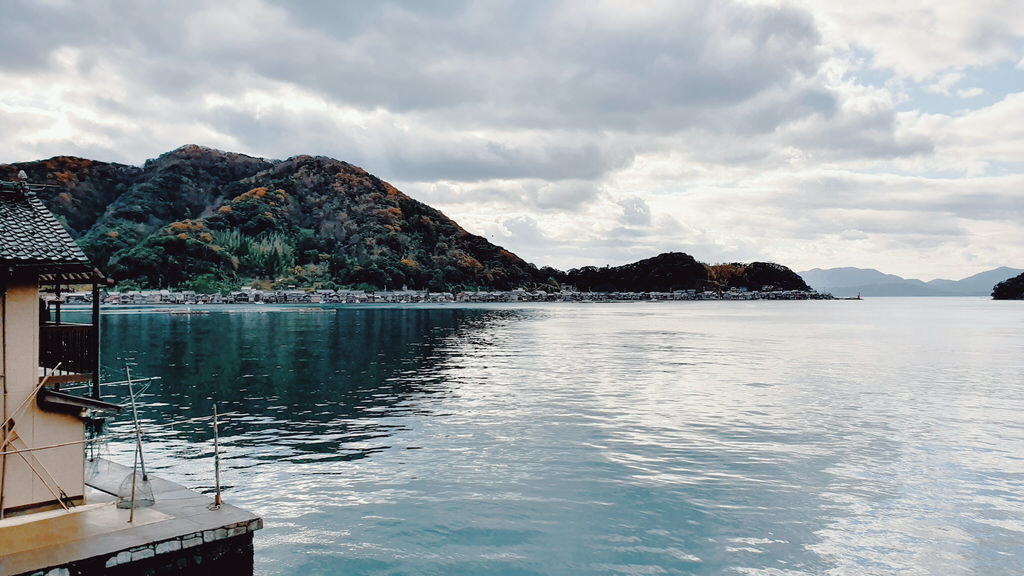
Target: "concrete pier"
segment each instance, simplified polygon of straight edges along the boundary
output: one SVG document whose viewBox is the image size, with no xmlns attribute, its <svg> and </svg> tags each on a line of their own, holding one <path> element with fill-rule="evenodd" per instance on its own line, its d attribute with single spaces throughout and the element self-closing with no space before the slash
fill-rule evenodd
<svg viewBox="0 0 1024 576">
<path fill-rule="evenodd" d="M 252 533 L 262 527 L 262 520 L 248 511 L 226 504 L 212 510 L 213 499 L 169 481 L 149 476 L 156 504 L 134 510 L 134 522 L 128 523 L 130 510 L 116 508 L 117 490 L 122 480 L 131 474 L 130 468 L 102 459 L 87 463 L 87 489 L 85 504 L 67 511 L 59 510 L 10 517 L 0 521 L 0 576 L 37 575 L 62 576 L 112 574 L 162 575 L 167 574 L 215 574 L 219 576 L 251 575 L 253 568 Z"/>
</svg>

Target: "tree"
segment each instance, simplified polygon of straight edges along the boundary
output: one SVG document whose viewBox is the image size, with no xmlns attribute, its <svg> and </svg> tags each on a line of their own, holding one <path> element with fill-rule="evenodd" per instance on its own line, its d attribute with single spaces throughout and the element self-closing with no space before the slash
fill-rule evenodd
<svg viewBox="0 0 1024 576">
<path fill-rule="evenodd" d="M 993 299 L 1000 300 L 1020 300 L 1024 299 L 1024 272 L 1022 274 L 999 283 L 994 286 L 992 294 Z"/>
</svg>

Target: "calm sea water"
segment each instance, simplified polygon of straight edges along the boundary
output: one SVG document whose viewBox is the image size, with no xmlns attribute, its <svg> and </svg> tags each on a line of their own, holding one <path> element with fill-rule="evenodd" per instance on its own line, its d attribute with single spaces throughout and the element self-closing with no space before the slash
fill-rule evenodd
<svg viewBox="0 0 1024 576">
<path fill-rule="evenodd" d="M 126 362 L 136 375 L 162 376 L 142 397 L 147 463 L 157 474 L 207 492 L 213 487 L 212 434 L 207 422 L 167 423 L 210 414 L 214 400 L 225 417 L 221 436 L 226 500 L 261 514 L 266 528 L 257 534 L 255 565 L 258 574 L 975 574 L 1024 573 L 1024 304 L 963 299 L 875 299 L 858 302 L 707 302 L 465 307 L 209 308 L 209 315 L 168 315 L 165 310 L 112 310 L 103 317 L 103 360 L 108 381 L 121 379 Z M 131 463 L 132 443 L 114 439 L 103 450 L 116 460 Z M 127 429 L 123 419 L 111 425 L 114 433 Z"/>
</svg>

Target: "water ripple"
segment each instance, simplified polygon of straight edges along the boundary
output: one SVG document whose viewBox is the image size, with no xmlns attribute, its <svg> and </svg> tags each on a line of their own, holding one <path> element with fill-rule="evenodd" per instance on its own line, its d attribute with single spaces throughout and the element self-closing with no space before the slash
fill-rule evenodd
<svg viewBox="0 0 1024 576">
<path fill-rule="evenodd" d="M 142 416 L 147 435 L 147 466 L 188 485 L 209 491 L 212 483 L 212 434 L 207 421 L 166 428 L 163 422 L 206 416 L 215 400 L 226 416 L 221 436 L 228 499 L 263 514 L 267 527 L 256 536 L 258 573 L 473 574 L 1017 574 L 1024 571 L 1024 393 L 1024 310 L 991 307 L 987 300 L 934 300 L 582 306 L 348 308 L 318 314 L 217 312 L 183 321 L 163 314 L 121 314 L 104 317 L 104 359 L 113 379 L 121 362 L 133 362 L 135 373 L 165 377 L 143 397 Z M 130 463 L 132 443 L 113 440 L 104 450 Z M 116 433 L 131 429 L 122 419 L 110 425 Z"/>
</svg>

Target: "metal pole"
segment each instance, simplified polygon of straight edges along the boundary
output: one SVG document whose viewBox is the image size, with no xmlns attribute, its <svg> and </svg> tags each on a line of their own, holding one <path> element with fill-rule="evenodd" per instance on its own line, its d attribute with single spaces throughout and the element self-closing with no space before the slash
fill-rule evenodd
<svg viewBox="0 0 1024 576">
<path fill-rule="evenodd" d="M 215 455 L 215 476 L 216 492 L 214 505 L 219 508 L 222 504 L 220 484 L 220 475 L 219 470 L 220 466 L 219 445 L 218 420 L 216 402 L 213 407 L 214 411 L 213 425 L 214 431 Z"/>
</svg>

